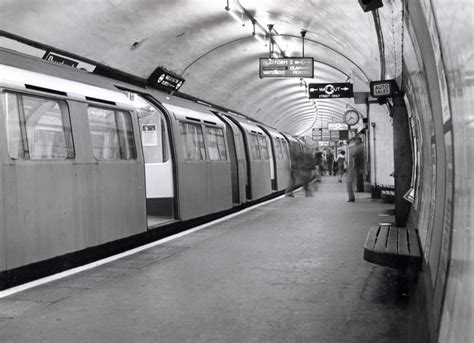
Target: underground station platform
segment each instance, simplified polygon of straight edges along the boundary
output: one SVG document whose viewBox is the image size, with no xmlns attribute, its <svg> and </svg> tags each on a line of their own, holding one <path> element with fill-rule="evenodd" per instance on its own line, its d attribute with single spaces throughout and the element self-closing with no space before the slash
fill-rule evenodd
<svg viewBox="0 0 474 343">
<path fill-rule="evenodd" d="M 406 271 L 364 262 L 364 244 L 370 227 L 377 224 L 388 225 L 394 221 L 392 205 L 370 197 L 370 193 L 356 193 L 356 202 L 347 202 L 345 183 L 338 183 L 336 177 L 325 176 L 312 197 L 305 197 L 303 190 L 297 191 L 294 198 L 282 196 L 225 218 L 156 242 L 131 254 L 59 279 L 50 281 L 25 290 L 13 292 L 3 291 L 0 301 L 0 342 L 253 342 L 407 342 L 410 282 Z"/>
</svg>

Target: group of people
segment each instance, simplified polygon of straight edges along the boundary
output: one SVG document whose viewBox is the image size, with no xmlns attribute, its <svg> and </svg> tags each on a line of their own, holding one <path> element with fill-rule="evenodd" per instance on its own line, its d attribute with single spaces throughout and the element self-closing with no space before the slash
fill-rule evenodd
<svg viewBox="0 0 474 343">
<path fill-rule="evenodd" d="M 335 159 L 331 149 L 325 151 L 321 151 L 317 148 L 314 154 L 310 152 L 302 152 L 296 149 L 292 151 L 291 155 L 292 159 L 291 163 L 290 180 L 286 193 L 288 197 L 293 197 L 293 190 L 297 182 L 300 181 L 304 188 L 306 196 L 313 196 L 313 188 L 317 188 L 316 182 L 321 182 L 321 177 L 327 171 L 329 175 L 334 175 L 338 177 L 338 182 L 342 182 L 343 175 L 347 172 L 347 179 L 346 177 L 348 196 L 348 202 L 355 202 L 353 187 L 354 180 L 364 171 L 364 151 L 361 138 L 357 137 L 352 140 L 350 147 L 350 158 L 349 163 L 346 158 L 346 154 L 344 150 L 340 150 Z"/>
</svg>

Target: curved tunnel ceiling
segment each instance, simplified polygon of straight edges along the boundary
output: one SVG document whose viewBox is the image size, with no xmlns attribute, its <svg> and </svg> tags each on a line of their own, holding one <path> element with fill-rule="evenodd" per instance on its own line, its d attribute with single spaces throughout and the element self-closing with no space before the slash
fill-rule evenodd
<svg viewBox="0 0 474 343">
<path fill-rule="evenodd" d="M 357 0 L 295 0 L 290 3 L 285 0 L 180 0 L 82 0 L 74 1 L 52 0 L 34 0 L 24 1 L 0 0 L 0 29 L 18 35 L 74 53 L 137 76 L 147 78 L 157 66 L 162 66 L 186 78 L 181 91 L 242 113 L 292 134 L 302 134 L 314 127 L 323 127 L 332 121 L 340 121 L 348 106 L 355 106 L 352 99 L 324 100 L 311 101 L 307 95 L 307 84 L 314 82 L 351 82 L 356 78 L 365 83 L 380 76 L 380 66 L 376 32 L 371 14 L 363 12 Z M 289 57 L 300 57 L 302 52 L 301 29 L 307 30 L 305 41 L 305 57 L 314 57 L 315 79 L 259 79 L 259 57 L 269 57 L 268 41 L 265 37 L 268 23 L 274 25 L 273 37 L 279 50 Z M 249 17 L 255 18 L 255 36 L 254 27 Z M 233 19 L 231 12 L 237 15 L 240 21 Z"/>
</svg>

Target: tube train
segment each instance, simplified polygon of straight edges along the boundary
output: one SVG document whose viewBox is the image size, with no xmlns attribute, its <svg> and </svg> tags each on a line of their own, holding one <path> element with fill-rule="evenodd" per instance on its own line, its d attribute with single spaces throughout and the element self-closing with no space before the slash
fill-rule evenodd
<svg viewBox="0 0 474 343">
<path fill-rule="evenodd" d="M 95 253 L 100 258 L 130 246 L 127 241 L 135 241 L 146 233 L 154 232 L 155 240 L 167 225 L 223 212 L 282 192 L 287 186 L 290 175 L 290 151 L 307 150 L 304 142 L 239 114 L 227 112 L 150 88 L 133 85 L 3 49 L 0 53 L 0 126 L 4 132 L 0 137 L 0 219 L 0 287 L 4 289 L 16 284 L 77 265 L 75 257 L 84 256 L 82 263 L 89 261 Z"/>
</svg>

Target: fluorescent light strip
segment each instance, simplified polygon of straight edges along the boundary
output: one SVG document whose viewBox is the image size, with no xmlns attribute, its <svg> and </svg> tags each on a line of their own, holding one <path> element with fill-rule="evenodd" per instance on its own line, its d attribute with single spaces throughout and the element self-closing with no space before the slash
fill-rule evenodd
<svg viewBox="0 0 474 343">
<path fill-rule="evenodd" d="M 228 12 L 232 17 L 235 20 L 241 24 L 243 24 L 242 15 L 242 13 L 237 11 L 237 13 L 232 10 L 228 10 Z M 237 14 L 238 12 L 240 15 L 240 16 Z"/>
</svg>

